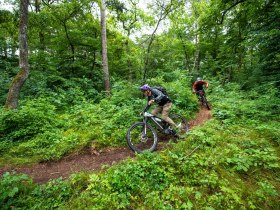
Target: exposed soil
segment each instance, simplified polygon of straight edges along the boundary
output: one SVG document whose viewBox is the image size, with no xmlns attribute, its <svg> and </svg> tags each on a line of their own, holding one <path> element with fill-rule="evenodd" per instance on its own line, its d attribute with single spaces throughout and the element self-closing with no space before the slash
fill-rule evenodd
<svg viewBox="0 0 280 210">
<path fill-rule="evenodd" d="M 64 179 L 68 178 L 71 174 L 83 171 L 97 171 L 101 169 L 105 165 L 111 165 L 125 159 L 129 157 L 135 157 L 135 155 L 129 147 L 113 148 L 108 148 L 100 151 L 96 151 L 89 148 L 84 150 L 77 154 L 73 154 L 69 155 L 58 161 L 53 161 L 42 163 L 37 164 L 30 166 L 25 166 L 9 168 L 0 168 L 0 175 L 7 171 L 15 171 L 19 173 L 23 173 L 27 174 L 32 178 L 34 182 L 39 183 L 43 183 L 47 182 L 52 179 L 56 179 L 60 177 Z M 197 114 L 196 118 L 190 122 L 190 128 L 203 124 L 207 120 L 211 118 L 211 111 L 204 108 L 202 108 Z M 164 149 L 169 142 L 165 140 L 161 141 L 157 149 L 160 150 Z"/>
</svg>

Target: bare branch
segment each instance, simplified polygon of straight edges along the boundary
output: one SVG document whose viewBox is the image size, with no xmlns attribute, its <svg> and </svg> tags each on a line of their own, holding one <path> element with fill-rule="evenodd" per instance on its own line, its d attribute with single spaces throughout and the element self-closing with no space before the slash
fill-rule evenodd
<svg viewBox="0 0 280 210">
<path fill-rule="evenodd" d="M 225 10 L 222 12 L 222 18 L 219 24 L 222 24 L 224 20 L 224 18 L 228 11 L 231 10 L 231 9 L 239 4 L 244 2 L 248 0 L 240 0 L 238 1 L 237 1 Z"/>
</svg>

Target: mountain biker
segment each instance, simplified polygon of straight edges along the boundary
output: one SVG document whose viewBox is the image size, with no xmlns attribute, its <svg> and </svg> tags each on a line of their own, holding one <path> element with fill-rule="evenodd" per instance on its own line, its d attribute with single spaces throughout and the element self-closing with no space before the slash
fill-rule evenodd
<svg viewBox="0 0 280 210">
<path fill-rule="evenodd" d="M 147 107 L 151 105 L 153 102 L 157 103 L 157 107 L 151 112 L 153 115 L 157 115 L 160 111 L 162 115 L 162 119 L 168 123 L 173 128 L 177 127 L 176 126 L 174 122 L 170 117 L 169 119 L 169 113 L 171 109 L 172 103 L 171 99 L 166 95 L 163 94 L 160 90 L 153 88 L 152 88 L 147 84 L 144 85 L 139 88 L 148 99 Z"/>
<path fill-rule="evenodd" d="M 199 76 L 196 81 L 196 83 L 195 81 L 192 87 L 192 91 L 194 94 L 195 92 L 197 96 L 199 96 L 199 92 L 198 91 L 202 90 L 205 95 L 205 91 L 203 87 L 205 85 L 206 88 L 208 88 L 209 84 L 207 81 L 203 80 L 202 80 Z"/>
</svg>

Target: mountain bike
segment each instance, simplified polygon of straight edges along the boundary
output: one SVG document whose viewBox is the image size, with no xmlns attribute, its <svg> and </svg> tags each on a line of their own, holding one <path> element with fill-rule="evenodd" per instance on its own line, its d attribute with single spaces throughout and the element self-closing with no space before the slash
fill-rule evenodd
<svg viewBox="0 0 280 210">
<path fill-rule="evenodd" d="M 158 142 L 158 136 L 157 131 L 159 131 L 165 135 L 174 136 L 172 137 L 179 138 L 183 134 L 187 133 L 189 130 L 189 124 L 187 120 L 182 116 L 178 114 L 173 114 L 171 113 L 169 117 L 173 120 L 176 125 L 176 129 L 171 129 L 169 124 L 163 120 L 163 119 L 148 112 L 146 107 L 143 112 L 143 118 L 142 122 L 137 122 L 132 125 L 128 130 L 126 136 L 127 141 L 128 145 L 134 152 L 141 153 L 144 151 L 153 151 L 156 149 Z M 152 127 L 152 123 L 153 125 L 155 127 Z"/>
<path fill-rule="evenodd" d="M 208 110 L 210 110 L 210 106 L 208 101 L 205 95 L 205 94 L 204 90 L 201 90 L 197 91 L 197 92 L 199 96 L 199 99 L 202 106 L 204 105 Z"/>
</svg>

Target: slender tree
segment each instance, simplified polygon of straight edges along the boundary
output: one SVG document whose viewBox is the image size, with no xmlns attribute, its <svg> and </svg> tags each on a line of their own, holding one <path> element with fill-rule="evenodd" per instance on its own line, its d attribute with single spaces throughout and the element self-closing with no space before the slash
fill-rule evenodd
<svg viewBox="0 0 280 210">
<path fill-rule="evenodd" d="M 28 56 L 28 44 L 27 40 L 28 22 L 28 8 L 29 0 L 21 0 L 20 5 L 20 14 L 19 35 L 19 46 L 20 50 L 19 59 L 19 71 L 18 73 L 13 80 L 10 87 L 5 105 L 5 107 L 9 109 L 13 109 L 17 108 L 20 93 L 21 89 L 29 75 Z"/>
<path fill-rule="evenodd" d="M 102 63 L 103 67 L 104 79 L 105 91 L 107 95 L 110 95 L 111 90 L 110 85 L 110 77 L 108 65 L 107 50 L 107 45 L 106 28 L 106 15 L 105 10 L 106 0 L 101 0 L 101 29 L 102 47 Z"/>
</svg>

